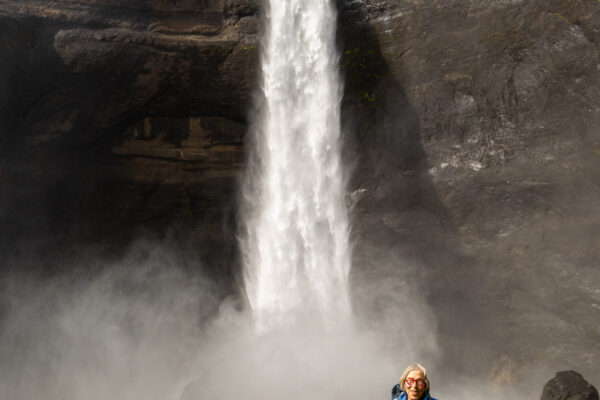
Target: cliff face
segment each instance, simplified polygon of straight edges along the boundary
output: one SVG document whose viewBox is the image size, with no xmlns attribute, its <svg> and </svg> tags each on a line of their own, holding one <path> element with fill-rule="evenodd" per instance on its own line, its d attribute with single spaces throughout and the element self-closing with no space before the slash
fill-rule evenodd
<svg viewBox="0 0 600 400">
<path fill-rule="evenodd" d="M 454 0 L 444 1 L 338 0 L 341 67 L 345 81 L 343 112 L 347 162 L 353 167 L 349 193 L 356 245 L 354 280 L 368 283 L 355 290 L 360 297 L 376 291 L 381 276 L 390 276 L 397 291 L 412 283 L 419 287 L 436 317 L 445 356 L 467 369 L 471 359 L 464 357 L 464 347 L 471 347 L 499 381 L 516 379 L 520 366 L 572 367 L 588 375 L 598 374 L 600 303 L 598 264 L 600 257 L 600 2 L 589 0 L 492 1 Z M 76 245 L 116 249 L 143 235 L 165 237 L 202 249 L 199 257 L 221 271 L 231 267 L 235 251 L 235 187 L 243 161 L 243 142 L 257 79 L 260 2 L 252 0 L 157 1 L 8 1 L 0 1 L 0 222 L 3 227 L 3 254 L 18 259 L 25 253 L 60 254 Z"/>
<path fill-rule="evenodd" d="M 233 239 L 223 237 L 223 225 L 229 226 L 235 180 L 242 162 L 242 144 L 250 96 L 256 81 L 258 20 L 256 4 L 234 1 L 64 1 L 59 2 L 11 1 L 0 3 L 0 89 L 0 116 L 2 135 L 2 222 L 4 233 L 20 246 L 16 251 L 49 253 L 56 252 L 58 258 L 75 243 L 111 248 L 121 246 L 137 236 L 164 237 L 171 227 L 186 226 L 180 233 L 191 230 L 197 233 L 189 242 L 203 242 L 206 249 L 216 249 Z M 7 252 L 14 253 L 13 243 L 7 244 Z"/>
<path fill-rule="evenodd" d="M 600 62 L 600 3 L 591 1 L 445 1 L 375 1 L 340 3 L 344 56 L 342 62 L 347 81 L 346 116 L 356 116 L 348 125 L 361 160 L 355 170 L 353 192 L 357 241 L 356 265 L 383 265 L 391 259 L 394 266 L 405 264 L 399 276 L 409 283 L 414 280 L 432 303 L 442 337 L 450 335 L 446 355 L 453 360 L 464 359 L 464 348 L 476 348 L 480 358 L 492 360 L 494 377 L 500 381 L 513 379 L 519 372 L 513 365 L 558 366 L 567 362 L 596 375 L 600 318 L 598 287 L 600 184 Z M 357 22 L 352 26 L 344 23 L 355 16 Z"/>
</svg>

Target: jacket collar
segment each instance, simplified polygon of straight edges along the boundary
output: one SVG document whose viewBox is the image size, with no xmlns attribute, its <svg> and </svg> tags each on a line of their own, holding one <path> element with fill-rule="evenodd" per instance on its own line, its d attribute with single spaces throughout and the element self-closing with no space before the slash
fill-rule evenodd
<svg viewBox="0 0 600 400">
<path fill-rule="evenodd" d="M 429 394 L 429 393 L 428 389 L 424 394 L 422 398 L 422 400 L 432 400 Z M 407 399 L 407 395 L 406 392 L 402 392 L 399 398 L 399 400 L 405 400 Z"/>
</svg>

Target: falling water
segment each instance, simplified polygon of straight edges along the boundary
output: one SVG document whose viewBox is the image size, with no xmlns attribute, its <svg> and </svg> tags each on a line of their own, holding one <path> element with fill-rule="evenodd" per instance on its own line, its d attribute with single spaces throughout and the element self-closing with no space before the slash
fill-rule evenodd
<svg viewBox="0 0 600 400">
<path fill-rule="evenodd" d="M 298 309 L 314 311 L 327 319 L 348 315 L 350 310 L 347 280 L 350 264 L 348 221 L 340 156 L 340 103 L 342 88 L 339 80 L 338 55 L 335 44 L 336 14 L 331 0 L 269 0 L 267 12 L 267 26 L 262 57 L 262 68 L 264 101 L 259 111 L 260 121 L 253 133 L 255 144 L 248 174 L 249 182 L 243 190 L 246 203 L 245 232 L 241 242 L 245 266 L 245 287 L 249 302 L 259 324 L 264 325 Z"/>
</svg>

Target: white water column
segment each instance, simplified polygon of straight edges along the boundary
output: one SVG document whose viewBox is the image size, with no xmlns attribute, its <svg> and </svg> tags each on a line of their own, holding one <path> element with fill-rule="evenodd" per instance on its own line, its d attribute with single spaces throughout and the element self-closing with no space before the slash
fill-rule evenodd
<svg viewBox="0 0 600 400">
<path fill-rule="evenodd" d="M 259 111 L 259 120 L 253 132 L 254 147 L 249 166 L 248 181 L 244 186 L 244 231 L 240 242 L 244 258 L 245 288 L 248 299 L 259 325 L 264 327 L 298 311 L 322 316 L 329 320 L 347 317 L 350 313 L 348 278 L 350 267 L 349 231 L 343 174 L 340 156 L 340 104 L 342 93 L 338 66 L 339 56 L 335 45 L 336 13 L 331 0 L 269 0 L 267 11 L 267 30 L 263 41 L 262 70 L 264 100 Z"/>
</svg>

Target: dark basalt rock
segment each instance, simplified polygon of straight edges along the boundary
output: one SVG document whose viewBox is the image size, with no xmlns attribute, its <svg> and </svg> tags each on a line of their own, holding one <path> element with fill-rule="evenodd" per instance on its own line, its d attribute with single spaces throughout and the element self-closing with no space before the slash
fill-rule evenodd
<svg viewBox="0 0 600 400">
<path fill-rule="evenodd" d="M 584 379 L 582 375 L 574 371 L 571 370 L 558 372 L 555 377 L 546 383 L 540 400 L 599 400 L 599 395 L 595 387 L 590 384 Z"/>
</svg>

